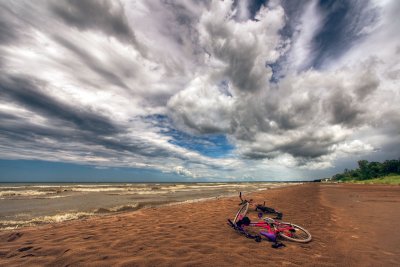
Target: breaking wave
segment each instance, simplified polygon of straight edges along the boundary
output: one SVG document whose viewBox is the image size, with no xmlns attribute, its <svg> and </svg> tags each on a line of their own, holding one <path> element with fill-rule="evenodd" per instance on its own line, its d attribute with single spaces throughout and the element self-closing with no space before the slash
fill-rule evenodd
<svg viewBox="0 0 400 267">
<path fill-rule="evenodd" d="M 37 217 L 27 220 L 0 220 L 0 229 L 3 230 L 10 230 L 28 226 L 34 226 L 52 223 L 56 223 L 73 220 L 86 218 L 87 217 L 94 215 L 93 213 L 89 212 L 68 212 L 70 213 L 65 213 L 53 215 Z"/>
<path fill-rule="evenodd" d="M 95 215 L 96 214 L 112 213 L 119 212 L 134 211 L 140 209 L 143 205 L 139 203 L 135 203 L 137 204 L 129 205 L 123 205 L 110 208 L 99 208 L 94 211 Z"/>
<path fill-rule="evenodd" d="M 74 211 L 45 216 L 41 216 L 30 219 L 22 220 L 24 219 L 6 220 L 0 220 L 0 230 L 10 230 L 30 226 L 45 225 L 43 224 L 57 223 L 74 220 L 87 218 L 91 216 L 125 212 L 138 210 L 144 206 L 144 205 L 140 203 L 136 203 L 131 205 L 122 205 L 114 207 L 108 208 L 99 208 L 89 212 L 82 212 L 84 211 L 76 212 Z"/>
<path fill-rule="evenodd" d="M 22 197 L 39 196 L 43 196 L 47 195 L 56 194 L 56 192 L 39 191 L 35 190 L 7 190 L 5 191 L 0 191 L 0 197 L 4 198 L 9 197 Z"/>
</svg>

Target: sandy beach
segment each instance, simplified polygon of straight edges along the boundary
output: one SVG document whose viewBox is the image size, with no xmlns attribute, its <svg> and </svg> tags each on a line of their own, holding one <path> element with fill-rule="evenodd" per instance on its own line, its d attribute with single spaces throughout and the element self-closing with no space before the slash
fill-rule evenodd
<svg viewBox="0 0 400 267">
<path fill-rule="evenodd" d="M 398 266 L 400 251 L 400 233 L 397 229 L 400 219 L 400 186 L 392 186 L 328 184 L 303 184 L 257 192 L 246 196 L 258 202 L 266 201 L 267 205 L 274 207 L 284 213 L 284 220 L 303 226 L 311 232 L 313 239 L 309 244 L 301 244 L 285 241 L 286 248 L 274 249 L 268 241 L 257 243 L 240 235 L 227 226 L 226 220 L 233 217 L 238 207 L 238 198 L 232 197 L 185 204 L 142 209 L 137 211 L 116 215 L 91 218 L 16 230 L 0 232 L 0 266 L 245 266 L 338 266 Z"/>
</svg>

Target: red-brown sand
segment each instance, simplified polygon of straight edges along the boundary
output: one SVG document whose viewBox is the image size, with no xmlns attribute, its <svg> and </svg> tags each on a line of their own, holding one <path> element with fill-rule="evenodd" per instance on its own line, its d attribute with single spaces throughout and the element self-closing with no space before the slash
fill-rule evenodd
<svg viewBox="0 0 400 267">
<path fill-rule="evenodd" d="M 301 244 L 285 241 L 286 247 L 278 249 L 272 248 L 269 242 L 257 243 L 238 234 L 226 224 L 226 218 L 232 218 L 238 207 L 238 198 L 224 198 L 195 203 L 144 209 L 134 212 L 112 216 L 100 217 L 11 231 L 0 232 L 0 266 L 266 266 L 400 266 L 400 234 L 399 230 L 400 208 L 400 187 L 396 186 L 305 184 L 254 193 L 248 196 L 259 202 L 266 200 L 268 205 L 276 208 L 284 213 L 284 220 L 298 224 L 308 229 L 313 236 L 313 241 L 307 244 Z"/>
</svg>

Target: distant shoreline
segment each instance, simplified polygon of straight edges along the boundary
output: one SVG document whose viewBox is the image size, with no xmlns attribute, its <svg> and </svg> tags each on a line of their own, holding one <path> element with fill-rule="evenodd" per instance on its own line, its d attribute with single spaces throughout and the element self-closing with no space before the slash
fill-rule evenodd
<svg viewBox="0 0 400 267">
<path fill-rule="evenodd" d="M 45 181 L 25 182 L 0 182 L 0 184 L 214 184 L 225 183 L 234 184 L 239 183 L 237 184 L 250 183 L 303 183 L 314 182 L 311 180 L 303 181 L 299 181 L 295 180 L 297 181 L 219 181 L 215 182 L 199 181 L 200 182 L 194 181 L 182 181 L 176 182 L 172 181 L 164 182 L 166 181 L 159 182 L 155 182 L 153 181 L 149 182 L 145 181 L 139 182 L 118 182 L 120 181 L 112 182 L 49 182 Z"/>
</svg>

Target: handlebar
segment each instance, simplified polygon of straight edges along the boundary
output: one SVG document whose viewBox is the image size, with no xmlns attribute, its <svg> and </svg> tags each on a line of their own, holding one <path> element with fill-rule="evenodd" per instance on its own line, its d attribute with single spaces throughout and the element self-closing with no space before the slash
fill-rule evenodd
<svg viewBox="0 0 400 267">
<path fill-rule="evenodd" d="M 275 219 L 281 220 L 284 214 L 272 208 L 265 206 L 265 200 L 263 204 L 264 205 L 258 204 L 256 206 L 256 211 L 258 210 L 264 213 L 275 214 L 276 214 L 276 218 Z M 239 193 L 239 197 L 241 201 L 241 202 L 239 205 L 239 206 L 244 204 L 247 203 L 252 203 L 253 201 L 253 199 L 248 200 L 242 198 L 242 192 Z"/>
<path fill-rule="evenodd" d="M 247 200 L 248 199 L 243 199 L 242 196 L 242 192 L 240 192 L 239 195 L 239 197 L 241 201 L 242 202 L 238 204 L 241 205 L 245 203 L 252 203 L 253 201 L 253 199 Z"/>
</svg>

